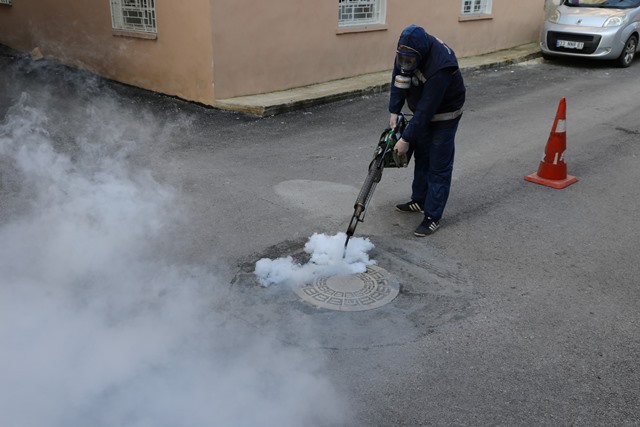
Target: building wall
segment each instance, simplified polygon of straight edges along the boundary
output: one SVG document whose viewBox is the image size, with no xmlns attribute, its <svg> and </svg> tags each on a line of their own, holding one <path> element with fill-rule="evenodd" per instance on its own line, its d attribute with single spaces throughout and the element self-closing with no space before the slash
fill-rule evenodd
<svg viewBox="0 0 640 427">
<path fill-rule="evenodd" d="M 0 43 L 27 52 L 38 47 L 45 57 L 54 59 L 71 66 L 82 68 L 124 83 L 202 103 L 210 103 L 213 98 L 213 81 L 210 0 L 191 0 L 183 2 L 157 0 L 160 6 L 156 8 L 158 35 L 155 40 L 113 35 L 109 0 L 13 0 L 11 7 L 0 6 Z"/>
<path fill-rule="evenodd" d="M 273 0 L 268 1 L 240 0 L 191 0 L 183 2 L 156 0 L 157 40 L 113 36 L 109 0 L 13 0 L 13 7 L 0 6 L 0 43 L 26 52 L 38 46 L 44 55 L 125 83 L 207 104 L 213 104 L 215 100 L 280 90 L 389 69 L 392 65 L 397 39 L 403 28 L 410 24 L 421 25 L 452 47 L 460 57 L 495 51 L 535 41 L 542 24 L 545 0 L 493 0 L 492 19 L 460 21 L 461 0 L 387 0 L 387 24 L 362 31 L 340 31 L 337 25 L 337 1 Z"/>
<path fill-rule="evenodd" d="M 349 32 L 337 31 L 337 1 L 295 0 L 272 0 L 268 2 L 255 2 L 251 0 L 213 0 L 213 31 L 216 83 L 215 95 L 218 99 L 279 90 L 389 69 L 392 65 L 397 39 L 403 28 L 410 24 L 422 25 L 431 33 L 442 39 L 454 49 L 459 57 L 486 53 L 532 42 L 537 39 L 543 20 L 544 0 L 493 0 L 493 19 L 460 21 L 461 0 L 387 0 L 387 24 L 375 31 Z"/>
</svg>

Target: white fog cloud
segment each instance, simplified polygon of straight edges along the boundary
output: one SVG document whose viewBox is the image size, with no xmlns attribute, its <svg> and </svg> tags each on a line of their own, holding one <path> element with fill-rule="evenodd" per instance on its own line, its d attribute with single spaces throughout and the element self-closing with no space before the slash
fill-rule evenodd
<svg viewBox="0 0 640 427">
<path fill-rule="evenodd" d="M 274 284 L 284 284 L 290 286 L 298 286 L 310 283 L 317 277 L 328 277 L 366 272 L 367 265 L 375 264 L 374 260 L 369 259 L 368 253 L 374 246 L 369 239 L 358 237 L 351 238 L 345 254 L 344 249 L 346 233 L 341 233 L 331 236 L 315 233 L 310 237 L 305 245 L 304 250 L 310 257 L 308 262 L 304 264 L 298 263 L 291 256 L 275 259 L 263 258 L 256 263 L 254 272 L 261 286 L 268 286 Z"/>
<path fill-rule="evenodd" d="M 25 94 L 0 123 L 0 293 L 0 425 L 26 427 L 295 426 L 342 425 L 347 415 L 346 405 L 322 372 L 323 366 L 311 364 L 303 351 L 282 345 L 268 333 L 257 333 L 236 327 L 215 311 L 217 277 L 204 266 L 182 265 L 164 257 L 156 244 L 182 213 L 174 208 L 175 193 L 154 180 L 147 171 L 134 169 L 126 162 L 128 146 L 144 136 L 144 129 L 127 141 L 119 130 L 127 125 L 126 112 L 88 107 L 85 118 L 95 120 L 95 128 L 84 122 L 78 127 L 86 132 L 75 136 L 76 152 L 68 153 L 56 148 L 46 111 Z"/>
</svg>

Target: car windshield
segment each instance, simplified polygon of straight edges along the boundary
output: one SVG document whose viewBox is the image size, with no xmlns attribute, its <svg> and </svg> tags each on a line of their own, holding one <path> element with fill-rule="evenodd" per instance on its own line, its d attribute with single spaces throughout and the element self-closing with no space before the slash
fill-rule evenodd
<svg viewBox="0 0 640 427">
<path fill-rule="evenodd" d="M 571 7 L 587 7 L 610 8 L 623 9 L 639 7 L 640 5 L 640 0 L 565 0 L 564 5 Z"/>
</svg>

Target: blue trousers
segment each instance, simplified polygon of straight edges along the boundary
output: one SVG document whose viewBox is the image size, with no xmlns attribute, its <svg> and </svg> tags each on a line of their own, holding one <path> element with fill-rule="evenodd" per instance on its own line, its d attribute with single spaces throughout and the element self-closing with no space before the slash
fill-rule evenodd
<svg viewBox="0 0 640 427">
<path fill-rule="evenodd" d="M 442 217 L 450 192 L 455 150 L 455 138 L 460 118 L 452 120 L 430 123 L 426 132 L 416 141 L 413 154 L 415 166 L 412 187 L 412 200 L 423 205 L 425 215 L 437 221 Z"/>
</svg>

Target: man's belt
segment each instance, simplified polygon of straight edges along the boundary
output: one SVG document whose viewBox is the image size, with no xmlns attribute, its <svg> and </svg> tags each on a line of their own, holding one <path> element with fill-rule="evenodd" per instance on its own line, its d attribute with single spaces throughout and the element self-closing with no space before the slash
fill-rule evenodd
<svg viewBox="0 0 640 427">
<path fill-rule="evenodd" d="M 464 110 L 460 109 L 452 112 L 449 112 L 436 114 L 432 117 L 431 121 L 433 122 L 442 121 L 452 120 L 457 118 L 461 116 Z"/>
</svg>

